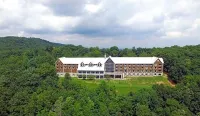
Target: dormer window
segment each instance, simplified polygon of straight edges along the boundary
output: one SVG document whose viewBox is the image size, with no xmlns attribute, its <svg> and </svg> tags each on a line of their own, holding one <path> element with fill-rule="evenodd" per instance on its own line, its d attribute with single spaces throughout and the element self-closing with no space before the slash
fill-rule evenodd
<svg viewBox="0 0 200 116">
<path fill-rule="evenodd" d="M 82 61 L 81 66 L 82 67 L 86 66 L 85 65 Z"/>
<path fill-rule="evenodd" d="M 102 65 L 99 61 L 98 66 L 99 67 L 103 66 Z"/>
<path fill-rule="evenodd" d="M 90 61 L 89 66 L 90 67 L 94 66 L 93 65 Z"/>
</svg>

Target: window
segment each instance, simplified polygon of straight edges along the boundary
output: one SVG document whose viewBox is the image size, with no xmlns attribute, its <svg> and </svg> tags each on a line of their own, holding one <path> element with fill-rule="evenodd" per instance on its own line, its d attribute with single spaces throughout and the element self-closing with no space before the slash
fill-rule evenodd
<svg viewBox="0 0 200 116">
<path fill-rule="evenodd" d="M 98 66 L 99 67 L 103 66 L 102 65 L 99 61 Z"/>
<path fill-rule="evenodd" d="M 82 61 L 81 66 L 82 67 L 86 66 L 85 65 Z"/>
<path fill-rule="evenodd" d="M 94 66 L 93 65 L 90 61 L 89 66 L 90 67 Z"/>
</svg>

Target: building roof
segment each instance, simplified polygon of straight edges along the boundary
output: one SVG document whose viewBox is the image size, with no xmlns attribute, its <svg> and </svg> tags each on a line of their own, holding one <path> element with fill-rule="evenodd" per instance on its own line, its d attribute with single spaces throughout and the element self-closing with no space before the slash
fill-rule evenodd
<svg viewBox="0 0 200 116">
<path fill-rule="evenodd" d="M 154 57 L 108 57 L 111 58 L 112 61 L 116 64 L 153 64 L 158 58 L 163 64 L 164 62 L 162 58 Z"/>
<path fill-rule="evenodd" d="M 64 64 L 80 64 L 82 62 L 85 64 L 89 64 L 90 62 L 94 64 L 96 64 L 100 62 L 103 64 L 104 64 L 106 60 L 105 59 L 107 58 L 101 57 L 96 57 L 98 58 L 93 57 L 87 58 L 69 58 L 63 57 L 58 59 Z"/>
<path fill-rule="evenodd" d="M 90 58 L 71 58 L 61 57 L 63 58 L 59 58 L 62 63 L 65 64 L 79 64 L 78 66 L 78 70 L 82 70 L 87 71 L 85 70 L 96 71 L 104 71 L 104 64 L 107 58 L 102 57 L 98 58 L 100 57 L 94 58 L 96 57 Z M 95 65 L 91 67 L 87 64 L 91 64 L 89 63 L 95 64 Z M 83 62 L 83 63 L 87 65 L 83 66 L 79 65 Z M 100 62 L 101 66 L 96 65 L 99 64 Z"/>
<path fill-rule="evenodd" d="M 163 64 L 164 62 L 163 58 L 159 58 L 159 59 Z"/>
</svg>

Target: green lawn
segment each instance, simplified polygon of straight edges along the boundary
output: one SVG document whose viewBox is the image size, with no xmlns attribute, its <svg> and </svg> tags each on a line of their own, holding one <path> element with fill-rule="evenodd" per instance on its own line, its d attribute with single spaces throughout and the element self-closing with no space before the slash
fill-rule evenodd
<svg viewBox="0 0 200 116">
<path fill-rule="evenodd" d="M 158 84 L 163 84 L 170 85 L 170 84 L 167 79 L 168 78 L 160 76 L 158 77 L 132 77 L 126 80 L 97 80 L 99 79 L 93 80 L 85 80 L 74 78 L 71 80 L 74 81 L 80 84 L 89 88 L 90 89 L 94 89 L 103 81 L 104 81 L 109 85 L 111 86 L 115 86 L 116 89 L 119 94 L 127 94 L 132 91 L 132 92 L 136 92 L 141 89 L 144 88 L 150 88 L 153 86 L 151 85 Z"/>
</svg>

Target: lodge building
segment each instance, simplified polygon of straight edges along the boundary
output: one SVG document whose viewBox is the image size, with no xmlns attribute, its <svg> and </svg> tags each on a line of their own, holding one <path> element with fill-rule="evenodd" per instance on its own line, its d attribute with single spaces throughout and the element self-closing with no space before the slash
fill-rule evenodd
<svg viewBox="0 0 200 116">
<path fill-rule="evenodd" d="M 87 78 L 89 74 L 90 75 L 94 75 L 98 79 L 104 78 L 107 74 L 108 75 L 113 78 L 118 78 L 122 79 L 125 77 L 152 76 L 156 76 L 163 75 L 163 68 L 164 62 L 162 58 L 154 57 L 114 57 L 108 56 L 110 57 L 90 58 L 69 58 L 63 57 L 58 59 L 55 64 L 57 73 L 60 77 L 65 75 L 65 73 L 69 73 L 71 76 L 81 78 Z"/>
</svg>

